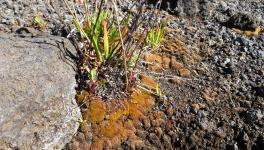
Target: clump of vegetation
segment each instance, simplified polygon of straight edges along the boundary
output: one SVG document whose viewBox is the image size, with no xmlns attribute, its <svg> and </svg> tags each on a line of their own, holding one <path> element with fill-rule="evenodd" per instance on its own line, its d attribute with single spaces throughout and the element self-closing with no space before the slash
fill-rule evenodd
<svg viewBox="0 0 264 150">
<path fill-rule="evenodd" d="M 153 16 L 153 14 L 144 14 L 143 7 L 143 2 L 137 2 L 132 6 L 137 5 L 137 12 L 129 11 L 125 13 L 120 11 L 117 7 L 116 1 L 114 0 L 109 1 L 105 0 L 95 1 L 85 0 L 83 1 L 84 11 L 83 15 L 77 13 L 74 8 L 71 8 L 68 2 L 65 0 L 64 1 L 69 11 L 73 18 L 73 23 L 76 30 L 75 34 L 71 34 L 72 38 L 78 39 L 75 45 L 82 45 L 78 47 L 79 60 L 78 64 L 80 69 L 79 72 L 82 77 L 87 76 L 81 82 L 85 83 L 84 87 L 94 92 L 99 82 L 97 82 L 98 78 L 105 73 L 106 70 L 111 70 L 106 68 L 118 68 L 120 71 L 120 77 L 124 79 L 125 90 L 130 92 L 129 88 L 133 87 L 135 83 L 133 78 L 133 69 L 136 68 L 137 63 L 142 53 L 143 47 L 147 45 L 153 48 L 159 45 L 164 35 L 164 29 L 166 26 L 165 22 L 154 29 L 150 22 L 151 18 L 146 16 Z M 88 3 L 96 6 L 92 8 L 88 7 Z M 143 30 L 138 30 L 144 22 L 144 26 Z M 88 83 L 87 80 L 91 80 Z"/>
<path fill-rule="evenodd" d="M 41 29 L 41 30 L 45 29 L 48 23 L 48 22 L 43 19 L 44 18 L 39 15 L 36 15 L 33 19 L 32 23 L 33 25 L 34 26 Z"/>
<path fill-rule="evenodd" d="M 167 25 L 166 21 L 165 23 L 164 21 L 162 24 L 155 28 L 151 29 L 147 36 L 146 41 L 146 42 L 151 48 L 155 48 L 159 46 L 162 38 L 163 38 L 164 34 L 164 29 Z"/>
<path fill-rule="evenodd" d="M 88 121 L 91 125 L 94 140 L 91 147 L 102 147 L 105 143 L 110 141 L 114 146 L 117 141 L 120 143 L 132 135 L 137 136 L 131 128 L 134 128 L 138 123 L 151 109 L 155 103 L 155 95 L 161 96 L 161 93 L 154 80 L 146 79 L 146 84 L 143 80 L 143 84 L 149 85 L 149 80 L 152 85 L 143 89 L 136 88 L 135 69 L 142 53 L 144 47 L 148 45 L 151 41 L 151 35 L 154 30 L 151 25 L 146 16 L 152 16 L 143 11 L 143 4 L 138 2 L 135 3 L 137 9 L 136 12 L 130 11 L 120 13 L 114 0 L 110 1 L 104 0 L 96 1 L 84 0 L 83 5 L 85 11 L 83 15 L 77 13 L 74 8 L 71 8 L 67 1 L 64 1 L 73 17 L 73 23 L 76 32 L 71 32 L 71 37 L 78 51 L 78 59 L 77 63 L 78 71 L 78 86 L 76 99 L 78 103 L 84 105 L 83 118 L 79 121 L 84 124 Z M 101 93 L 96 90 L 104 89 L 100 91 L 105 93 L 105 88 L 100 88 L 104 86 L 112 91 L 124 85 L 122 93 L 126 93 L 126 95 L 118 100 L 114 98 L 105 98 L 101 95 L 99 96 L 94 93 Z M 155 45 L 159 44 L 164 32 L 164 28 L 162 24 L 162 28 L 158 39 L 154 39 Z M 116 85 L 113 81 L 111 75 L 118 79 Z M 88 8 L 88 3 L 93 3 L 94 8 Z M 148 42 L 145 40 L 149 37 Z M 152 91 L 158 90 L 156 93 Z M 149 87 L 152 89 L 148 90 Z"/>
<path fill-rule="evenodd" d="M 73 17 L 73 23 L 76 29 L 80 36 L 80 40 L 82 45 L 78 50 L 80 60 L 78 66 L 79 64 L 81 69 L 82 74 L 87 74 L 89 80 L 93 80 L 93 84 L 95 84 L 95 77 L 103 73 L 101 68 L 117 66 L 119 69 L 122 68 L 125 76 L 126 90 L 130 87 L 131 83 L 129 79 L 129 75 L 131 71 L 130 68 L 134 67 L 141 53 L 135 51 L 144 48 L 144 42 L 139 42 L 134 38 L 135 32 L 140 32 L 136 29 L 138 29 L 143 19 L 143 6 L 139 6 L 137 15 L 132 13 L 133 12 L 128 12 L 122 16 L 117 7 L 117 6 L 114 0 L 112 2 L 110 7 L 109 1 L 103 0 L 94 2 L 95 8 L 91 10 L 88 9 L 88 4 L 93 2 L 88 0 L 83 1 L 85 13 L 84 13 L 83 17 L 78 17 L 78 16 L 74 8 L 71 8 L 67 1 L 65 0 L 64 1 L 70 12 Z M 146 29 L 140 34 L 141 41 L 145 41 L 147 29 Z M 121 16 L 123 18 L 117 17 L 117 16 Z"/>
</svg>

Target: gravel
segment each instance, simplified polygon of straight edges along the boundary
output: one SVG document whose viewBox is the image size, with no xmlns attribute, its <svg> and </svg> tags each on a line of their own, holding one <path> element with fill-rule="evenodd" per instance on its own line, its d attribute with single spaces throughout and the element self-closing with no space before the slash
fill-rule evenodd
<svg viewBox="0 0 264 150">
<path fill-rule="evenodd" d="M 185 66 L 191 70 L 192 76 L 187 79 L 184 78 L 180 84 L 174 84 L 170 83 L 166 80 L 161 80 L 162 88 L 165 92 L 168 98 L 167 105 L 157 103 L 155 109 L 161 111 L 166 112 L 170 106 L 175 110 L 171 116 L 167 116 L 166 122 L 173 124 L 171 128 L 167 128 L 161 127 L 166 140 L 160 138 L 154 133 L 150 129 L 140 130 L 145 144 L 145 148 L 162 148 L 162 144 L 170 138 L 170 144 L 173 148 L 192 149 L 230 149 L 263 149 L 264 141 L 264 119 L 263 115 L 264 111 L 264 63 L 263 58 L 264 52 L 264 36 L 263 32 L 256 36 L 246 36 L 235 31 L 231 28 L 236 28 L 242 30 L 253 30 L 258 26 L 264 30 L 264 4 L 263 0 L 231 0 L 227 1 L 221 0 L 199 0 L 197 4 L 199 12 L 187 17 L 175 17 L 178 13 L 167 12 L 163 10 L 158 12 L 159 18 L 168 18 L 168 26 L 173 31 L 167 34 L 169 37 L 181 40 L 188 51 L 188 56 L 179 52 L 168 53 L 181 61 Z M 16 28 L 20 26 L 30 26 L 33 16 L 39 13 L 49 22 L 46 32 L 57 35 L 65 36 L 64 30 L 62 22 L 69 23 L 71 18 L 61 0 L 54 2 L 47 3 L 43 1 L 35 1 L 19 0 L 15 1 L 5 0 L 0 1 L 0 31 L 11 32 Z M 131 1 L 127 0 L 120 4 L 123 10 L 133 5 Z M 193 111 L 190 106 L 195 103 L 199 103 L 206 106 Z M 201 58 L 197 64 L 190 61 L 195 54 Z M 117 148 L 126 148 L 130 146 L 129 142 L 124 142 L 124 145 Z M 191 10 L 192 6 L 181 5 Z M 77 10 L 81 11 L 80 7 L 74 4 Z M 213 97 L 212 91 L 216 92 L 217 96 Z M 168 71 L 172 75 L 177 75 L 172 72 Z M 104 91 L 107 89 L 100 89 Z"/>
</svg>

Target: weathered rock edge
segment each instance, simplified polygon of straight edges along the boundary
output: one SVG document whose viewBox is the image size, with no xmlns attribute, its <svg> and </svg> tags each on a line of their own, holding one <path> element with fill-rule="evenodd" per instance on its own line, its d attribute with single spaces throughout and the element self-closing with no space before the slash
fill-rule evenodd
<svg viewBox="0 0 264 150">
<path fill-rule="evenodd" d="M 63 54 L 61 49 L 57 47 L 58 42 L 64 41 L 70 51 L 74 51 L 74 48 L 69 41 L 61 37 L 47 36 L 29 37 L 21 35 L 0 33 L 0 149 L 37 149 L 62 149 L 66 143 L 70 141 L 73 135 L 77 130 L 79 125 L 78 120 L 80 116 L 80 111 L 74 99 L 76 82 L 75 79 L 75 70 L 63 60 Z"/>
</svg>

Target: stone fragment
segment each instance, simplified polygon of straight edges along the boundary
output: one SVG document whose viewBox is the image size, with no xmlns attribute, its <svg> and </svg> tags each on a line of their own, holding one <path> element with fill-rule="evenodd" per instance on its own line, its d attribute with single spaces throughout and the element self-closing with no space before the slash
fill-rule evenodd
<svg viewBox="0 0 264 150">
<path fill-rule="evenodd" d="M 170 12 L 179 16 L 189 16 L 193 17 L 197 15 L 198 15 L 200 7 L 202 7 L 199 5 L 200 1 L 201 0 L 163 0 L 161 4 L 161 8 L 169 11 Z M 148 0 L 149 3 L 157 5 L 158 2 L 159 4 L 159 0 Z"/>
<path fill-rule="evenodd" d="M 228 19 L 227 21 L 222 23 L 225 26 L 229 28 L 234 28 L 239 29 L 244 31 L 247 30 L 251 31 L 255 31 L 258 26 L 259 28 L 260 21 L 261 20 L 259 20 L 255 17 L 249 14 L 243 13 L 237 13 L 235 14 Z"/>
<path fill-rule="evenodd" d="M 76 84 L 75 77 L 75 72 L 71 66 L 64 61 L 64 56 L 61 49 L 58 48 L 57 42 L 65 41 L 69 51 L 75 50 L 68 40 L 59 37 L 49 36 L 39 36 L 37 37 L 0 33 L 0 120 L 0 149 L 30 149 L 34 150 L 45 149 L 62 149 L 71 139 L 73 135 L 77 130 L 79 125 L 78 120 L 80 116 L 80 111 L 75 101 L 75 88 Z"/>
</svg>

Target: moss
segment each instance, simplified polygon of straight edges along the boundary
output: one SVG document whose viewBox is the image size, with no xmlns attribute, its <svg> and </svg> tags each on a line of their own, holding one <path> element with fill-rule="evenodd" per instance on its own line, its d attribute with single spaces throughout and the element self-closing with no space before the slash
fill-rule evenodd
<svg viewBox="0 0 264 150">
<path fill-rule="evenodd" d="M 105 119 L 106 113 L 106 108 L 105 104 L 102 100 L 96 99 L 97 100 L 93 100 L 90 102 L 90 106 L 87 112 L 85 118 L 87 119 L 85 120 L 89 120 L 93 123 L 98 123 Z"/>
<path fill-rule="evenodd" d="M 119 109 L 118 110 L 114 112 L 109 116 L 109 120 L 111 121 L 115 121 L 120 120 L 118 119 L 125 115 L 126 117 L 127 113 L 125 108 L 125 110 Z"/>
<path fill-rule="evenodd" d="M 155 90 L 157 82 L 156 84 L 156 81 L 154 79 L 148 76 L 144 75 L 140 75 L 141 81 L 142 83 L 143 81 L 144 85 L 146 85 L 149 89 L 154 90 Z"/>
<path fill-rule="evenodd" d="M 109 122 L 102 123 L 100 127 L 100 134 L 105 137 L 110 138 L 114 138 L 114 137 L 119 135 L 119 136 L 124 132 L 124 128 L 122 123 L 119 121 L 107 121 Z"/>
<path fill-rule="evenodd" d="M 93 137 L 92 136 L 93 141 L 90 148 L 97 149 L 104 149 L 104 147 L 113 147 L 117 145 L 120 145 L 122 141 L 128 140 L 130 138 L 136 139 L 137 137 L 135 133 L 135 130 L 138 124 L 141 119 L 145 118 L 148 113 L 152 108 L 155 103 L 155 98 L 151 95 L 143 91 L 137 89 L 131 94 L 130 98 L 121 100 L 111 100 L 106 102 L 102 100 L 97 98 L 93 98 L 89 97 L 90 101 L 87 103 L 88 105 L 87 111 L 85 115 L 86 120 L 86 124 L 90 121 L 92 125 L 90 129 L 82 127 L 82 131 L 91 133 Z M 84 99 L 84 95 L 80 95 L 79 98 Z"/>
<path fill-rule="evenodd" d="M 136 101 L 137 106 L 141 111 L 146 112 L 146 110 L 150 109 L 154 104 L 154 97 L 148 93 L 140 90 L 136 90 L 136 91 L 132 93 L 131 98 L 134 102 L 135 103 Z"/>
<path fill-rule="evenodd" d="M 133 121 L 133 122 L 137 123 L 139 120 L 143 115 L 142 113 L 137 106 L 137 104 L 135 104 L 131 103 L 129 106 L 129 119 L 130 117 Z"/>
</svg>

